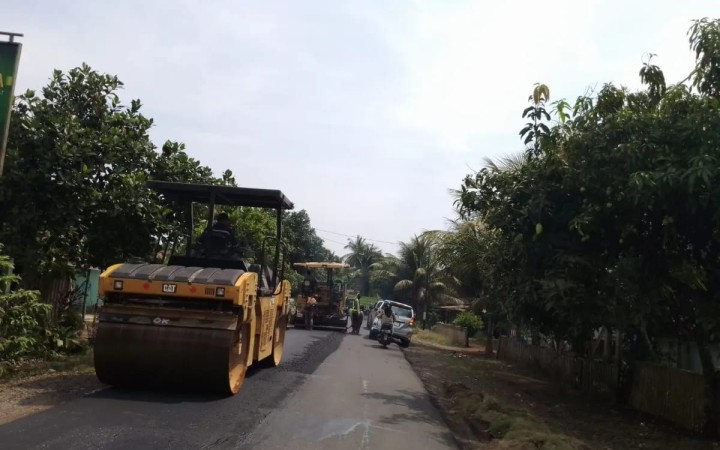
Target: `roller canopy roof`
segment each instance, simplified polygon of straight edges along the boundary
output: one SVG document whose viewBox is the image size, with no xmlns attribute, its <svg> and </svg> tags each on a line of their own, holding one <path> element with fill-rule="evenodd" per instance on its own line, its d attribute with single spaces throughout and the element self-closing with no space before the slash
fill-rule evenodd
<svg viewBox="0 0 720 450">
<path fill-rule="evenodd" d="M 323 262 L 307 262 L 305 263 L 295 263 L 293 267 L 319 268 L 336 269 L 350 268 L 350 265 L 345 263 Z"/>
<path fill-rule="evenodd" d="M 156 181 L 148 181 L 148 187 L 162 194 L 168 199 L 183 202 L 209 203 L 213 195 L 215 204 L 234 206 L 243 206 L 274 209 L 280 208 L 289 210 L 294 208 L 293 203 L 279 190 L 249 188 L 211 185 Z"/>
</svg>

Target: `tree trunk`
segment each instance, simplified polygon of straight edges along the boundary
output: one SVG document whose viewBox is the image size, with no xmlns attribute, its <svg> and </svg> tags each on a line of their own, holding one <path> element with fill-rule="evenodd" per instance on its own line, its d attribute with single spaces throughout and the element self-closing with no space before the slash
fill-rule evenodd
<svg viewBox="0 0 720 450">
<path fill-rule="evenodd" d="M 634 380 L 636 353 L 637 352 L 635 348 L 637 344 L 633 344 L 630 340 L 630 347 L 628 353 L 623 355 L 623 342 L 625 333 L 622 329 L 618 328 L 615 353 L 615 363 L 617 367 L 616 403 L 623 405 L 627 405 L 629 401 Z"/>
<path fill-rule="evenodd" d="M 540 344 L 540 337 L 538 332 L 533 328 L 531 328 L 531 344 L 534 346 L 539 346 Z"/>
<path fill-rule="evenodd" d="M 367 290 L 366 290 L 369 283 L 369 276 L 363 271 L 361 271 L 357 279 L 357 288 L 360 295 L 361 296 L 367 296 Z"/>
<path fill-rule="evenodd" d="M 493 354 L 493 321 L 489 313 L 487 316 L 487 327 L 486 346 L 485 353 L 489 355 Z"/>
<path fill-rule="evenodd" d="M 18 273 L 16 265 L 16 274 L 21 275 L 21 287 L 30 290 L 39 290 L 41 283 L 41 275 L 38 270 L 37 263 L 28 261 L 27 258 L 20 258 L 19 264 L 21 269 Z"/>
<path fill-rule="evenodd" d="M 657 359 L 655 353 L 655 349 L 651 341 L 647 331 L 647 326 L 644 320 L 641 320 L 641 324 L 640 328 L 643 341 L 646 347 L 647 352 L 646 359 L 655 360 Z"/>
<path fill-rule="evenodd" d="M 704 388 L 703 411 L 704 416 L 703 433 L 709 437 L 715 437 L 718 433 L 718 419 L 720 415 L 720 410 L 718 403 L 718 390 L 716 373 L 712 355 L 710 350 L 706 332 L 701 324 L 696 324 L 695 338 L 703 371 Z"/>
<path fill-rule="evenodd" d="M 469 343 L 470 335 L 470 328 L 465 327 L 465 347 L 468 348 L 470 347 Z"/>
<path fill-rule="evenodd" d="M 603 359 L 604 361 L 608 361 L 610 357 L 610 339 L 611 331 L 609 327 L 605 326 L 604 329 L 603 352 Z"/>
</svg>

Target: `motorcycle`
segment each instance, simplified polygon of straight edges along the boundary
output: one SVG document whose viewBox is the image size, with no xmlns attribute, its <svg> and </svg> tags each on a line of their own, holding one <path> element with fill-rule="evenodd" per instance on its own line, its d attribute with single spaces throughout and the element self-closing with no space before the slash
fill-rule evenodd
<svg viewBox="0 0 720 450">
<path fill-rule="evenodd" d="M 393 324 L 382 324 L 380 331 L 377 338 L 378 342 L 382 345 L 383 348 L 387 348 L 389 344 L 394 342 L 393 335 Z"/>
</svg>

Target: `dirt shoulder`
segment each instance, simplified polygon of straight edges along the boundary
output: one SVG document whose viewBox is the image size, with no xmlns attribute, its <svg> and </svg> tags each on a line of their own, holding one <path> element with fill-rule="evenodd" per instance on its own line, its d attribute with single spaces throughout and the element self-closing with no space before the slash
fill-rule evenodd
<svg viewBox="0 0 720 450">
<path fill-rule="evenodd" d="M 86 395 L 104 387 L 96 378 L 92 364 L 92 351 L 85 354 L 73 356 L 56 361 L 33 362 L 22 366 L 12 374 L 0 379 L 0 425 L 49 409 L 61 403 Z"/>
<path fill-rule="evenodd" d="M 667 449 L 720 449 L 720 444 L 691 438 L 676 430 L 649 421 L 638 414 L 593 401 L 535 377 L 529 373 L 479 353 L 465 353 L 419 343 L 404 350 L 407 359 L 421 379 L 436 405 L 440 409 L 462 448 L 467 449 Z"/>
</svg>

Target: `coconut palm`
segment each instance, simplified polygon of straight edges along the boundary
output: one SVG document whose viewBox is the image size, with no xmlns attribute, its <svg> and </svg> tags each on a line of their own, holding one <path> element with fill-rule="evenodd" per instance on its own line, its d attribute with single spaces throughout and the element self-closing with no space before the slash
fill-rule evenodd
<svg viewBox="0 0 720 450">
<path fill-rule="evenodd" d="M 483 281 L 483 268 L 482 264 L 486 255 L 486 248 L 487 230 L 485 225 L 480 219 L 463 221 L 461 220 L 453 221 L 451 229 L 441 235 L 438 247 L 438 258 L 446 269 L 456 277 L 459 284 L 459 289 L 463 295 L 473 298 L 478 298 L 482 295 Z"/>
<path fill-rule="evenodd" d="M 358 235 L 352 240 L 348 239 L 348 244 L 344 247 L 351 251 L 343 256 L 343 260 L 355 268 L 357 278 L 359 281 L 360 291 L 363 296 L 369 295 L 370 285 L 371 271 L 374 265 L 382 259 L 382 254 L 378 248 L 372 243 L 368 243 L 366 239 Z"/>
<path fill-rule="evenodd" d="M 397 275 L 400 279 L 395 286 L 395 291 L 408 297 L 409 301 L 421 316 L 430 307 L 434 305 L 455 305 L 463 303 L 453 296 L 453 291 L 450 286 L 454 281 L 447 273 L 439 258 L 438 248 L 441 234 L 437 232 L 425 232 L 412 238 L 409 242 L 400 244 L 399 255 L 397 259 Z"/>
</svg>

